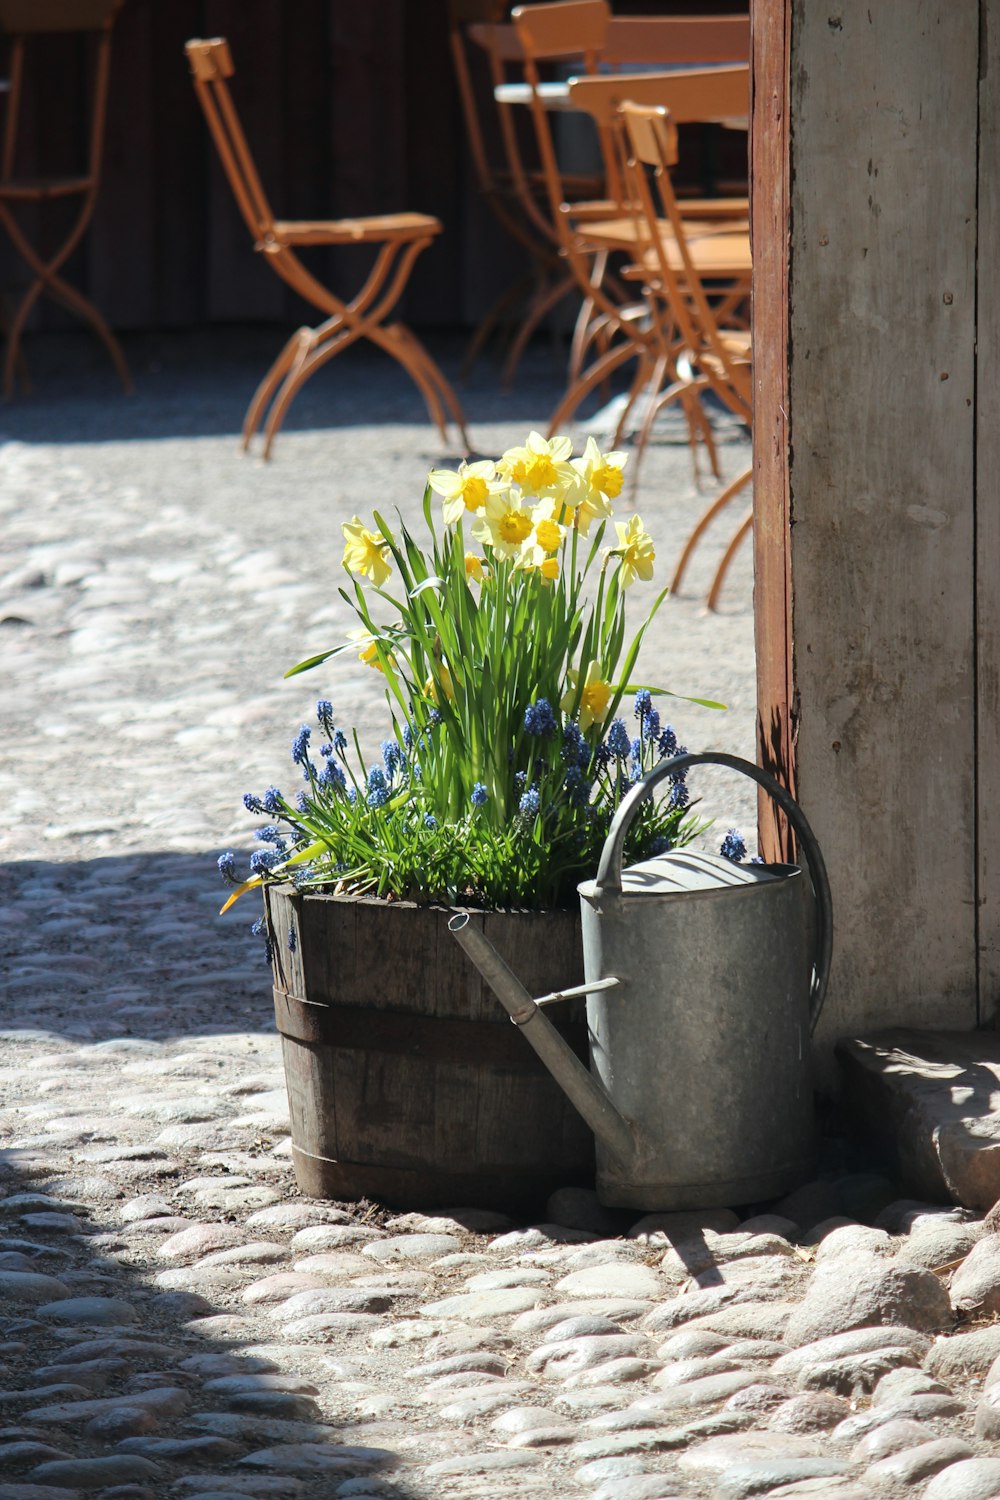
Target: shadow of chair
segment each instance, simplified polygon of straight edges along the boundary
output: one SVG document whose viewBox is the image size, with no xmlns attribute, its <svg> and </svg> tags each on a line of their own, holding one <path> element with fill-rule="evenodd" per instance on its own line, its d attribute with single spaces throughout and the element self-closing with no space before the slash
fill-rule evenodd
<svg viewBox="0 0 1000 1500">
<path fill-rule="evenodd" d="M 458 399 L 431 355 L 403 323 L 385 323 L 404 290 L 417 257 L 443 229 L 438 218 L 410 212 L 323 221 L 285 221 L 275 219 L 261 183 L 226 82 L 235 72 L 226 39 L 194 39 L 185 44 L 195 88 L 227 177 L 255 246 L 276 274 L 327 318 L 315 328 L 302 327 L 288 340 L 257 389 L 243 421 L 243 450 L 264 421 L 263 457 L 267 459 L 290 404 L 312 374 L 359 339 L 367 339 L 397 360 L 418 387 L 444 442 L 448 441 L 448 418 L 455 423 L 467 449 L 470 445 Z M 297 251 L 319 246 L 367 246 L 378 252 L 366 282 L 350 302 L 343 301 L 306 269 Z"/>
<path fill-rule="evenodd" d="M 677 160 L 677 127 L 665 109 L 626 102 L 620 107 L 629 145 L 628 167 L 631 192 L 646 222 L 649 244 L 640 267 L 662 353 L 676 375 L 669 387 L 649 403 L 643 426 L 647 434 L 657 414 L 672 402 L 688 400 L 691 391 L 711 393 L 749 428 L 753 419 L 750 334 L 721 326 L 704 284 L 707 266 L 730 265 L 748 246 L 746 234 L 721 233 L 699 244 L 697 237 L 690 237 L 672 187 L 671 172 Z M 711 521 L 751 482 L 751 468 L 723 490 L 699 519 L 686 542 L 671 583 L 671 592 L 677 592 L 692 553 Z M 728 567 L 752 524 L 752 508 L 737 528 L 716 571 L 707 600 L 709 609 L 715 610 Z M 669 237 L 660 231 L 663 222 L 669 225 Z"/>
<path fill-rule="evenodd" d="M 33 277 L 18 305 L 6 333 L 6 349 L 3 371 L 3 395 L 8 399 L 12 396 L 16 368 L 24 375 L 20 344 L 29 316 L 41 295 L 56 301 L 92 328 L 107 350 L 127 394 L 132 390 L 130 374 L 118 341 L 92 302 L 63 278 L 60 271 L 81 240 L 91 220 L 99 190 L 109 77 L 111 30 L 121 0 L 0 0 L 0 32 L 10 43 L 3 138 L 0 147 L 0 224 Z M 88 122 L 86 129 L 86 166 L 82 172 L 53 176 L 15 176 L 18 139 L 24 95 L 24 61 L 29 39 L 68 32 L 93 38 Z M 36 249 L 17 216 L 17 209 L 47 207 L 57 202 L 78 204 L 76 215 L 69 230 L 55 251 L 45 254 Z"/>
</svg>

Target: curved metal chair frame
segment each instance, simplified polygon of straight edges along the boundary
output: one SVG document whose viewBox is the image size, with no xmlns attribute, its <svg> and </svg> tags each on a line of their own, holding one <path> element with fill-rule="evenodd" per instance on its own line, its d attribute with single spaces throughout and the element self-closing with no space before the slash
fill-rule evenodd
<svg viewBox="0 0 1000 1500">
<path fill-rule="evenodd" d="M 273 269 L 293 290 L 327 316 L 316 328 L 301 327 L 286 343 L 255 392 L 243 424 L 244 451 L 264 421 L 263 457 L 267 459 L 291 401 L 313 373 L 358 340 L 367 339 L 397 360 L 417 386 L 444 441 L 448 442 L 448 420 L 453 420 L 467 449 L 470 445 L 461 407 L 448 381 L 423 345 L 404 324 L 384 322 L 399 300 L 419 253 L 442 231 L 441 221 L 428 215 L 405 213 L 323 221 L 276 221 L 261 184 L 226 83 L 235 71 L 225 39 L 191 40 L 185 45 L 197 94 L 237 203 L 259 251 Z M 378 252 L 362 289 L 348 303 L 339 298 L 305 268 L 295 249 L 331 245 L 369 245 Z"/>
</svg>

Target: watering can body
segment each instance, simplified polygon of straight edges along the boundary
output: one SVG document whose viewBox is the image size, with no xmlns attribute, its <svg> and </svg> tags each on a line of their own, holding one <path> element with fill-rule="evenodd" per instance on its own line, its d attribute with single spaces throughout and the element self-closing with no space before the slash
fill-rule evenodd
<svg viewBox="0 0 1000 1500">
<path fill-rule="evenodd" d="M 620 890 L 610 890 L 586 881 L 580 888 L 586 981 L 617 976 L 619 986 L 587 995 L 591 1068 L 616 1110 L 637 1126 L 637 1147 L 628 1162 L 597 1141 L 597 1193 L 605 1205 L 665 1210 L 751 1203 L 780 1195 L 809 1175 L 813 1156 L 813 1097 L 809 1070 L 810 898 L 802 870 L 792 866 L 738 866 L 718 856 L 674 853 L 624 871 Z"/>
<path fill-rule="evenodd" d="M 764 771 L 732 755 L 710 752 L 678 756 L 653 768 L 627 793 L 612 822 L 595 878 L 580 885 L 585 971 L 585 984 L 535 1001 L 464 912 L 448 925 L 512 1018 L 594 1131 L 597 1141 L 597 1194 L 605 1205 L 663 1210 L 746 1204 L 777 1196 L 806 1178 L 812 1169 L 814 1130 L 809 1041 L 825 994 L 831 958 L 832 912 L 824 861 L 807 822 L 791 796 Z M 659 782 L 699 763 L 723 765 L 757 780 L 787 815 L 805 852 L 809 879 L 797 865 L 739 865 L 717 856 L 679 850 L 622 871 L 622 856 L 629 825 Z M 546 1019 L 543 1007 L 580 992 L 586 993 L 592 1069 L 587 1069 Z"/>
</svg>

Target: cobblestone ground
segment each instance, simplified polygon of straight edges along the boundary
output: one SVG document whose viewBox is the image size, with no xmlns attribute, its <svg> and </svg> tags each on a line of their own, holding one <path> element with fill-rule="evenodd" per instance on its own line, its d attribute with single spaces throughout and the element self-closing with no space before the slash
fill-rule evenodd
<svg viewBox="0 0 1000 1500">
<path fill-rule="evenodd" d="M 437 1216 L 304 1201 L 290 1172 L 285 1098 L 266 970 L 244 913 L 219 921 L 215 855 L 248 839 L 239 794 L 280 776 L 292 731 L 321 692 L 372 741 L 380 732 L 376 675 L 348 665 L 313 684 L 279 680 L 288 663 L 336 638 L 347 621 L 337 598 L 341 518 L 395 500 L 412 515 L 427 467 L 442 456 L 401 376 L 358 355 L 307 389 L 270 468 L 239 459 L 232 433 L 272 340 L 241 334 L 213 346 L 189 340 L 131 346 L 141 394 L 124 403 L 72 344 L 41 346 L 38 396 L 4 411 L 0 467 L 4 845 L 0 913 L 5 969 L 0 1074 L 0 1500 L 319 1497 L 581 1496 L 581 1500 L 896 1495 L 975 1500 L 1000 1494 L 1000 1389 L 990 1378 L 1000 1348 L 998 1236 L 960 1213 L 900 1201 L 895 1186 L 867 1173 L 833 1173 L 777 1204 L 691 1215 L 609 1216 L 580 1190 L 557 1193 L 540 1225 L 457 1208 Z M 699 600 L 728 531 L 724 525 L 692 577 L 692 594 L 667 604 L 650 645 L 651 677 L 730 701 L 727 716 L 677 706 L 675 725 L 690 745 L 753 752 L 749 556 L 734 567 L 721 616 L 706 617 Z M 499 397 L 484 374 L 468 399 L 477 447 L 495 453 L 543 421 L 558 384 L 543 355 L 512 397 Z M 663 445 L 650 454 L 637 502 L 671 562 L 697 504 L 685 451 Z M 753 799 L 725 779 L 706 799 L 722 821 L 750 821 Z M 722 449 L 728 473 L 748 461 L 745 444 Z"/>
</svg>

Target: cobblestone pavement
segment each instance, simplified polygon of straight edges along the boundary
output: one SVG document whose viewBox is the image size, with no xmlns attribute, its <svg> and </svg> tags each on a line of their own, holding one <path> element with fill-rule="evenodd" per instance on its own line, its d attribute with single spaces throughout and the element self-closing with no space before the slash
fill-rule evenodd
<svg viewBox="0 0 1000 1500">
<path fill-rule="evenodd" d="M 122 403 L 96 365 L 83 397 L 70 393 L 82 369 L 52 344 L 35 399 L 3 411 L 0 465 L 4 843 L 0 908 L 5 977 L 0 1068 L 0 1500 L 385 1497 L 576 1496 L 584 1500 L 895 1495 L 971 1500 L 1000 1495 L 1000 1387 L 991 1378 L 1000 1347 L 1000 1237 L 961 1214 L 900 1201 L 894 1186 L 868 1173 L 833 1173 L 767 1210 L 644 1217 L 608 1215 L 583 1191 L 559 1192 L 538 1226 L 459 1208 L 433 1216 L 303 1200 L 290 1173 L 285 1096 L 266 973 L 244 911 L 221 921 L 214 855 L 248 837 L 239 794 L 279 775 L 296 725 L 320 692 L 355 717 L 368 743 L 380 734 L 376 676 L 348 665 L 307 687 L 279 680 L 290 661 L 336 638 L 346 619 L 337 599 L 341 517 L 396 499 L 412 515 L 426 468 L 441 456 L 403 380 L 359 355 L 308 388 L 269 468 L 239 459 L 232 434 L 269 342 L 248 333 L 211 348 L 191 341 L 132 344 L 141 395 Z M 656 673 L 679 690 L 714 693 L 735 705 L 725 717 L 677 706 L 676 727 L 691 746 L 753 749 L 748 557 L 733 570 L 723 614 L 707 619 L 695 594 L 668 602 L 650 646 Z M 468 400 L 477 446 L 493 453 L 544 421 L 557 385 L 542 358 L 513 397 L 498 398 L 484 375 Z M 651 453 L 637 503 L 672 553 L 696 505 L 685 452 L 664 446 Z M 748 822 L 753 802 L 723 782 L 719 818 Z M 703 588 L 726 527 L 693 579 Z M 747 457 L 738 444 L 722 451 L 731 474 Z"/>
</svg>

